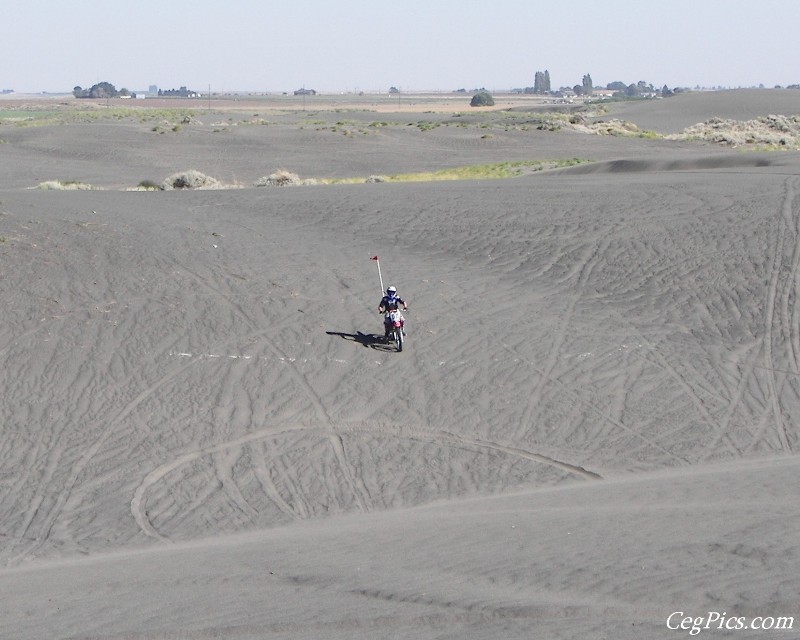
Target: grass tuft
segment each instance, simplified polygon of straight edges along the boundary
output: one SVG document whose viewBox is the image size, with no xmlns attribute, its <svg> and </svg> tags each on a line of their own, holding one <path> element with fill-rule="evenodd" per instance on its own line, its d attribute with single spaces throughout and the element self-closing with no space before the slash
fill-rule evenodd
<svg viewBox="0 0 800 640">
<path fill-rule="evenodd" d="M 36 188 L 43 190 L 99 190 L 101 189 L 89 184 L 73 180 L 65 181 L 53 180 L 40 183 Z"/>
</svg>

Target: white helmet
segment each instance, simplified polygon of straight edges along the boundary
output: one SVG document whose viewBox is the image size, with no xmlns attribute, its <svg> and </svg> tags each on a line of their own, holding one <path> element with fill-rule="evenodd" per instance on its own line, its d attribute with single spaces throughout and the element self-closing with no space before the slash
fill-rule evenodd
<svg viewBox="0 0 800 640">
<path fill-rule="evenodd" d="M 387 294 L 391 297 L 392 297 L 397 294 L 397 290 L 395 286 L 389 286 L 387 289 Z"/>
</svg>

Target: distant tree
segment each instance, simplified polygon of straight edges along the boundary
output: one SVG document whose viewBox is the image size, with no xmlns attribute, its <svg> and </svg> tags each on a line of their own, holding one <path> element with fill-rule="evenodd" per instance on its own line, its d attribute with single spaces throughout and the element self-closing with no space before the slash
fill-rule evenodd
<svg viewBox="0 0 800 640">
<path fill-rule="evenodd" d="M 674 95 L 673 91 L 669 89 L 667 85 L 665 84 L 662 88 L 660 93 L 662 97 L 669 97 L 673 95 Z"/>
<path fill-rule="evenodd" d="M 605 89 L 616 91 L 621 91 L 623 92 L 627 90 L 628 85 L 620 81 L 615 81 L 607 84 Z"/>
<path fill-rule="evenodd" d="M 102 82 L 92 86 L 90 90 L 90 94 L 92 98 L 107 98 L 116 97 L 118 93 L 115 87 L 110 83 L 106 82 Z"/>
<path fill-rule="evenodd" d="M 494 106 L 495 104 L 494 100 L 490 93 L 486 91 L 480 91 L 474 95 L 469 105 L 473 107 L 486 106 Z"/>
<path fill-rule="evenodd" d="M 535 74 L 535 78 L 533 90 L 533 93 L 540 94 L 545 94 L 550 92 L 550 80 L 549 71 L 537 71 Z"/>
<path fill-rule="evenodd" d="M 76 98 L 85 98 L 100 99 L 116 97 L 120 94 L 113 85 L 107 82 L 102 82 L 92 86 L 90 89 L 83 89 L 79 86 L 74 87 L 73 94 Z"/>
<path fill-rule="evenodd" d="M 200 97 L 200 93 L 196 91 L 187 89 L 187 86 L 182 86 L 178 89 L 170 89 L 166 90 L 158 89 L 158 97 L 189 97 L 193 98 Z"/>
<path fill-rule="evenodd" d="M 582 91 L 583 95 L 591 96 L 593 93 L 593 85 L 591 77 L 589 74 L 583 75 L 582 84 Z"/>
<path fill-rule="evenodd" d="M 573 86 L 572 91 L 578 96 L 582 96 L 584 93 L 584 89 L 583 85 L 577 85 L 577 84 Z"/>
</svg>

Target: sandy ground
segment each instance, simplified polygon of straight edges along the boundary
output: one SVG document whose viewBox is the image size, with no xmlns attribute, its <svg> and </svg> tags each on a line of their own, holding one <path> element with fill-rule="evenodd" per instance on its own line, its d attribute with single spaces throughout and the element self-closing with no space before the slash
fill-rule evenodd
<svg viewBox="0 0 800 640">
<path fill-rule="evenodd" d="M 369 111 L 258 114 L 210 111 L 181 126 L 134 117 L 34 126 L 0 124 L 0 352 L 3 395 L 0 448 L 0 637 L 17 639 L 330 638 L 675 638 L 703 625 L 702 637 L 795 637 L 800 627 L 800 515 L 798 511 L 800 459 L 800 155 L 794 151 L 758 153 L 698 143 L 537 130 L 518 109 L 509 115 L 400 113 L 379 116 Z M 353 177 L 528 159 L 577 157 L 593 163 L 511 179 L 254 188 L 251 182 L 281 167 L 307 177 Z M 696 94 L 622 109 L 668 132 L 690 112 L 709 117 L 776 113 L 763 93 Z M 396 284 L 410 305 L 407 347 L 401 354 L 379 340 L 377 253 L 385 284 Z M 239 188 L 142 193 L 124 189 L 192 168 Z M 103 189 L 82 192 L 31 189 L 45 180 L 79 180 Z"/>
</svg>

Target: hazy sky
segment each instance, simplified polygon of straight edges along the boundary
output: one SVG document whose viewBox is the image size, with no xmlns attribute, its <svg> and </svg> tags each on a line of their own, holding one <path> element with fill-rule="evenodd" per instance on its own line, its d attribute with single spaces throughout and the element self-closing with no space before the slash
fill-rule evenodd
<svg viewBox="0 0 800 640">
<path fill-rule="evenodd" d="M 579 85 L 587 72 L 597 87 L 618 80 L 628 84 L 644 80 L 657 86 L 774 86 L 800 83 L 800 40 L 795 31 L 800 22 L 800 1 L 788 0 L 388 0 L 130 0 L 29 0 L 4 7 L 0 24 L 0 88 L 24 92 L 61 92 L 107 80 L 119 89 L 142 90 L 153 84 L 165 89 L 183 87 L 198 90 L 290 91 L 303 86 L 321 91 L 387 91 L 392 85 L 404 90 L 503 89 L 533 85 L 536 70 L 549 70 L 552 87 Z"/>
</svg>

